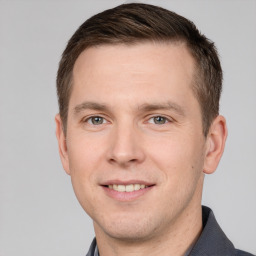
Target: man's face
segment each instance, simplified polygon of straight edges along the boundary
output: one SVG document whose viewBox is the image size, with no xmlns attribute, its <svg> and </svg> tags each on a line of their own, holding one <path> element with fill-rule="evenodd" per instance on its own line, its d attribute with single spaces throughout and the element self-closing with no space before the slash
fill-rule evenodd
<svg viewBox="0 0 256 256">
<path fill-rule="evenodd" d="M 103 46 L 88 49 L 83 52 L 76 61 L 73 73 L 73 88 L 69 105 L 66 141 L 66 153 L 62 160 L 64 168 L 71 177 L 75 193 L 81 205 L 94 221 L 96 234 L 101 232 L 115 238 L 130 239 L 144 239 L 167 232 L 182 219 L 184 214 L 200 205 L 203 179 L 203 170 L 205 155 L 205 145 L 206 141 L 203 135 L 201 113 L 199 105 L 192 91 L 192 86 L 194 71 L 194 62 L 184 45 L 176 44 L 143 43 L 130 46 L 125 45 Z"/>
</svg>

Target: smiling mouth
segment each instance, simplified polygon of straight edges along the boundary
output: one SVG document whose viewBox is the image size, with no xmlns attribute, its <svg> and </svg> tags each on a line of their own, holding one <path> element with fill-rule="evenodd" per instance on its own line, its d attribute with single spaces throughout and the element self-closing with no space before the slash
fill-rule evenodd
<svg viewBox="0 0 256 256">
<path fill-rule="evenodd" d="M 148 193 L 156 184 L 148 183 L 141 181 L 141 182 L 137 180 L 138 181 L 119 181 L 115 180 L 117 181 L 110 181 L 106 183 L 101 185 L 108 196 L 118 201 L 127 202 L 129 202 L 135 200 Z"/>
<path fill-rule="evenodd" d="M 147 188 L 147 187 L 151 187 L 144 184 L 137 184 L 121 185 L 115 184 L 111 184 L 104 187 L 108 187 L 110 189 L 120 192 L 132 192 Z"/>
</svg>

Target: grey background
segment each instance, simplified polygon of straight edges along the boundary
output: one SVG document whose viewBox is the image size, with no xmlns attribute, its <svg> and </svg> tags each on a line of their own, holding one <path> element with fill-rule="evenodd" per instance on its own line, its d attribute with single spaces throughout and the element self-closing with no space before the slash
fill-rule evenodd
<svg viewBox="0 0 256 256">
<path fill-rule="evenodd" d="M 54 115 L 58 112 L 55 91 L 55 80 L 58 62 L 67 41 L 81 23 L 95 13 L 125 2 L 112 0 L 68 1 L 55 0 L 39 1 L 18 0 L 0 1 L 0 256 L 46 256 L 85 255 L 94 234 L 91 222 L 78 203 L 73 193 L 69 177 L 64 173 L 59 159 L 55 132 Z M 225 76 L 223 96 L 221 102 L 221 112 L 228 119 L 229 135 L 224 155 L 216 173 L 206 177 L 204 190 L 203 203 L 213 208 L 219 222 L 225 232 L 237 247 L 256 253 L 256 99 L 256 1 L 245 0 L 235 1 L 204 1 L 148 1 L 149 3 L 161 5 L 190 19 L 211 39 L 216 42 L 221 58 Z"/>
</svg>

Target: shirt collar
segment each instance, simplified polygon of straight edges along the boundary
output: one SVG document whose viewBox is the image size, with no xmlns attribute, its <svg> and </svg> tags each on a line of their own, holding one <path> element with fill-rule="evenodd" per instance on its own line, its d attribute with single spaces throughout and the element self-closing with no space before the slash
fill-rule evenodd
<svg viewBox="0 0 256 256">
<path fill-rule="evenodd" d="M 198 256 L 205 255 L 203 256 L 214 255 L 220 255 L 231 256 L 236 255 L 235 249 L 233 245 L 229 239 L 226 236 L 220 227 L 216 220 L 212 210 L 206 206 L 202 206 L 203 224 L 203 230 L 199 238 L 189 254 L 189 256 Z"/>
</svg>

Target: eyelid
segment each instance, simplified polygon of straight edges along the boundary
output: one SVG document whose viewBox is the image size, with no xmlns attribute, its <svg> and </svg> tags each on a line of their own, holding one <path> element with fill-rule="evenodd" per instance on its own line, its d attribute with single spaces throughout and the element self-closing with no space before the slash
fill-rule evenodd
<svg viewBox="0 0 256 256">
<path fill-rule="evenodd" d="M 103 125 L 104 124 L 109 123 L 108 118 L 107 118 L 102 114 L 93 114 L 82 118 L 81 122 L 84 123 L 88 123 L 88 119 L 89 120 L 95 117 L 99 117 L 104 119 Z M 155 118 L 156 117 L 161 117 L 165 118 L 167 122 L 163 124 L 171 123 L 175 121 L 174 119 L 169 116 L 168 117 L 162 114 L 155 114 L 153 115 L 148 115 L 146 118 L 146 122 L 147 122 L 151 119 Z M 93 125 L 92 123 L 91 125 Z"/>
<path fill-rule="evenodd" d="M 147 122 L 149 122 L 149 120 L 157 117 L 161 117 L 165 119 L 166 119 L 167 122 L 161 125 L 163 125 L 169 123 L 175 122 L 174 121 L 174 119 L 170 117 L 164 116 L 166 115 L 158 114 L 154 114 L 156 115 L 151 115 L 147 118 Z"/>
<path fill-rule="evenodd" d="M 88 123 L 89 120 L 96 117 L 102 118 L 104 120 L 102 124 L 104 124 L 108 123 L 108 121 L 103 115 L 99 114 L 92 114 L 94 115 L 87 116 L 83 118 L 82 117 L 82 121 L 81 119 L 82 123 Z M 97 126 L 91 123 L 89 124 L 95 126 Z"/>
</svg>

